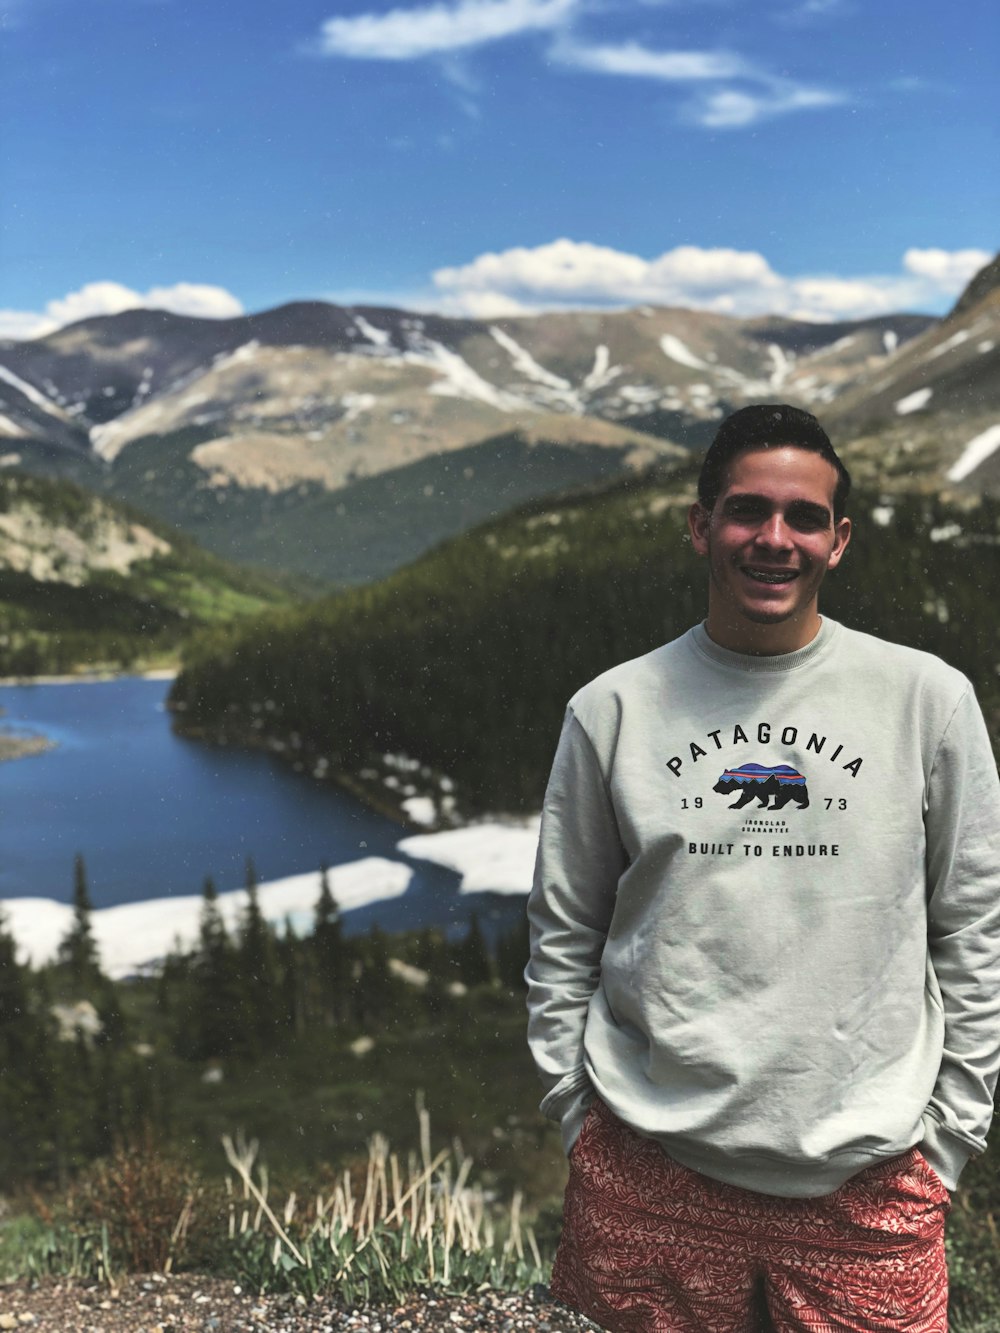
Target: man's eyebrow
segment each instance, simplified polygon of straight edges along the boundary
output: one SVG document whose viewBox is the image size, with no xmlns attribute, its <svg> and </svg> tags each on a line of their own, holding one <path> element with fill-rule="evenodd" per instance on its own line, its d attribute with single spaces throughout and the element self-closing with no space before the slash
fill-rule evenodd
<svg viewBox="0 0 1000 1333">
<path fill-rule="evenodd" d="M 824 522 L 829 522 L 833 515 L 828 506 L 804 499 L 790 501 L 786 507 L 788 513 L 810 518 Z M 727 510 L 744 506 L 772 508 L 774 503 L 770 497 L 752 492 L 735 492 L 726 496 L 722 507 Z"/>
<path fill-rule="evenodd" d="M 805 500 L 791 501 L 787 507 L 789 513 L 795 513 L 805 517 L 809 517 L 828 522 L 832 516 L 828 506 Z"/>
</svg>

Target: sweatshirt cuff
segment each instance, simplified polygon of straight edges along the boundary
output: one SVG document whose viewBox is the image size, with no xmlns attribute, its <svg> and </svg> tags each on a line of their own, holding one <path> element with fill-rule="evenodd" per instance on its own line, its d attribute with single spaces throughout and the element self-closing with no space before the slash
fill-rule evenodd
<svg viewBox="0 0 1000 1333">
<path fill-rule="evenodd" d="M 588 1109 L 594 1098 L 594 1089 L 585 1067 L 581 1065 L 558 1082 L 543 1099 L 539 1108 L 546 1117 L 559 1121 L 564 1151 L 568 1157 L 582 1127 Z"/>
<path fill-rule="evenodd" d="M 973 1153 L 966 1142 L 950 1133 L 931 1115 L 925 1114 L 923 1118 L 924 1138 L 918 1146 L 923 1157 L 934 1170 L 949 1193 L 954 1192 L 961 1172 Z"/>
</svg>

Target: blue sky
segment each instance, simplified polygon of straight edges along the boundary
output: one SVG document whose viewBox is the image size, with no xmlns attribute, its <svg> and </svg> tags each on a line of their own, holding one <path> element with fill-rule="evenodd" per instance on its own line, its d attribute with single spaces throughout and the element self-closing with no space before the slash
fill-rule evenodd
<svg viewBox="0 0 1000 1333">
<path fill-rule="evenodd" d="M 285 0 L 0 0 L 2 163 L 0 210 L 0 335 L 27 336 L 76 318 L 143 304 L 217 316 L 307 298 L 401 305 L 487 316 L 571 305 L 682 304 L 740 314 L 780 312 L 818 318 L 847 318 L 901 308 L 945 311 L 968 277 L 997 248 L 1000 184 L 995 62 L 1000 26 L 995 0 L 878 0 Z"/>
</svg>

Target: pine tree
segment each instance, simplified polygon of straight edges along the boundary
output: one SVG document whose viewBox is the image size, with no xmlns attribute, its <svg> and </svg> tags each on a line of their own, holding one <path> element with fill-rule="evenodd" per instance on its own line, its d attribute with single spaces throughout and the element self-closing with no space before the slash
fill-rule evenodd
<svg viewBox="0 0 1000 1333">
<path fill-rule="evenodd" d="M 269 1046 L 276 1032 L 277 1003 L 277 970 L 273 935 L 260 909 L 257 876 L 252 858 L 248 858 L 246 868 L 247 902 L 244 909 L 239 942 L 239 978 L 243 995 L 244 1035 L 251 1049 L 259 1051 Z"/>
<path fill-rule="evenodd" d="M 354 958 L 350 973 L 350 989 L 353 1021 L 360 1026 L 369 1024 L 383 1015 L 389 1004 L 391 987 L 388 966 L 388 945 L 385 934 L 377 924 L 372 924 L 367 937 L 357 942 L 353 950 Z"/>
<path fill-rule="evenodd" d="M 240 1009 L 233 944 L 228 935 L 218 904 L 218 896 L 212 876 L 207 876 L 204 882 L 199 931 L 199 944 L 194 966 L 194 992 L 195 1006 L 191 1028 L 191 1046 L 194 1057 L 203 1059 L 226 1054 L 232 1049 L 238 1035 Z"/>
<path fill-rule="evenodd" d="M 50 1036 L 35 1004 L 29 969 L 17 962 L 15 941 L 10 933 L 6 917 L 0 909 L 0 1122 L 4 1127 L 0 1139 L 0 1177 L 8 1181 L 49 1168 L 51 1161 L 49 1144 L 50 1124 L 54 1102 L 50 1076 Z"/>
<path fill-rule="evenodd" d="M 529 928 L 527 915 L 523 914 L 511 929 L 499 938 L 497 945 L 497 970 L 500 981 L 510 990 L 520 990 L 525 988 L 524 973 L 530 953 Z"/>
<path fill-rule="evenodd" d="M 315 909 L 312 949 L 317 971 L 317 985 L 320 1013 L 324 1022 L 329 1025 L 345 1021 L 347 989 L 346 961 L 339 908 L 330 888 L 328 867 L 323 865 L 320 872 L 320 892 Z"/>
<path fill-rule="evenodd" d="M 290 918 L 286 917 L 283 937 L 275 942 L 280 975 L 281 1010 L 280 1022 L 296 1036 L 301 1036 L 305 1031 L 307 1019 L 307 984 L 303 945 L 295 933 Z"/>
<path fill-rule="evenodd" d="M 58 958 L 77 994 L 88 995 L 98 990 L 102 981 L 96 943 L 93 936 L 91 920 L 92 906 L 88 888 L 85 863 L 82 855 L 77 853 L 74 859 L 73 922 L 67 934 L 58 946 Z"/>
<path fill-rule="evenodd" d="M 463 941 L 457 946 L 456 955 L 460 979 L 469 987 L 493 983 L 494 975 L 493 966 L 479 922 L 477 912 L 472 912 L 467 933 Z"/>
</svg>

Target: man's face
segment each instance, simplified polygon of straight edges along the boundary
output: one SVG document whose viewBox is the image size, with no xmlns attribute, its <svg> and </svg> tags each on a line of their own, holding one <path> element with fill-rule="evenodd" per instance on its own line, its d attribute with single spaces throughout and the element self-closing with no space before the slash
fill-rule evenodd
<svg viewBox="0 0 1000 1333">
<path fill-rule="evenodd" d="M 712 639 L 737 651 L 776 653 L 792 651 L 809 643 L 819 627 L 817 593 L 827 570 L 838 565 L 850 537 L 850 520 L 833 521 L 833 496 L 838 476 L 832 464 L 817 453 L 790 445 L 740 452 L 729 462 L 724 485 L 710 514 L 697 504 L 690 509 L 689 524 L 694 549 L 709 560 L 711 576 L 708 627 Z"/>
</svg>

